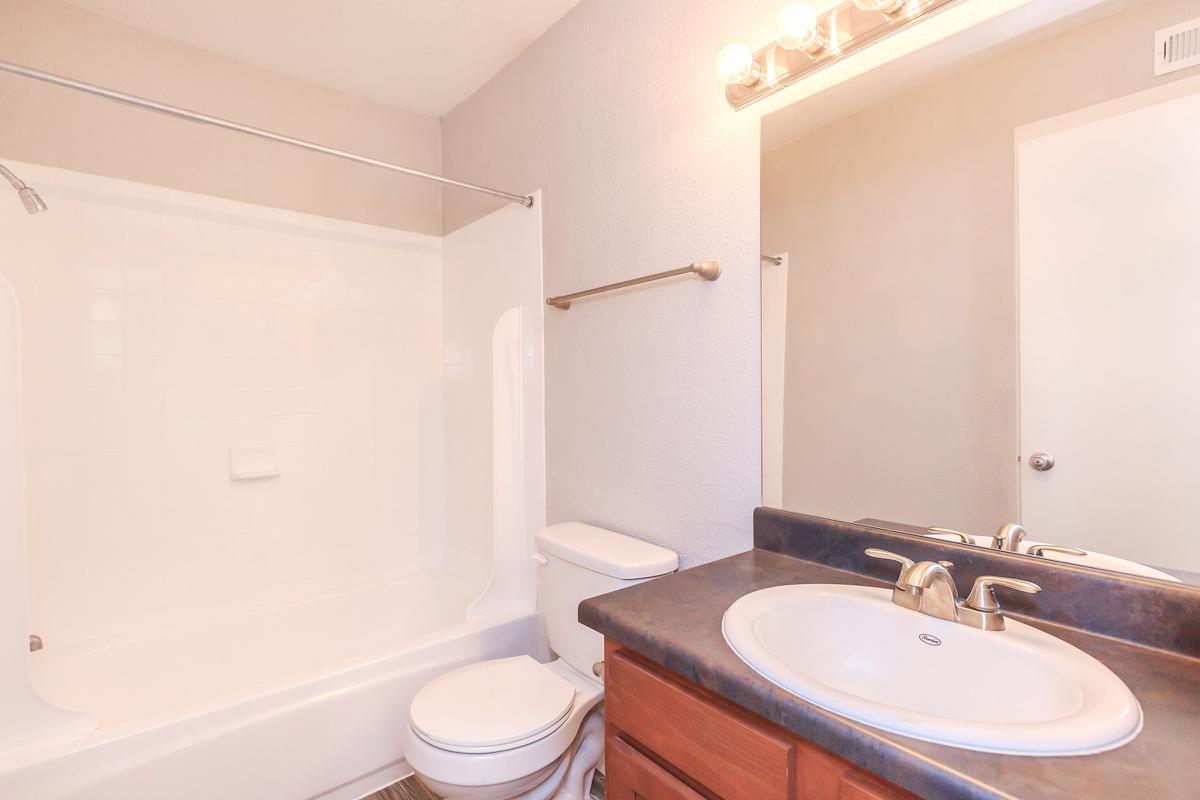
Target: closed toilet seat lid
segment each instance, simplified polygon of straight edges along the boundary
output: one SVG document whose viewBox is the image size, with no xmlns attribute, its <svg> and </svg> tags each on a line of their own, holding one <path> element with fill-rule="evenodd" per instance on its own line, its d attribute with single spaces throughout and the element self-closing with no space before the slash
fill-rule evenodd
<svg viewBox="0 0 1200 800">
<path fill-rule="evenodd" d="M 563 724 L 573 707 L 576 689 L 573 685 L 527 655 L 475 664 L 452 671 L 433 680 L 416 694 L 410 708 L 410 724 L 416 734 L 434 746 L 457 752 L 478 753 L 511 749 L 543 738 Z"/>
</svg>

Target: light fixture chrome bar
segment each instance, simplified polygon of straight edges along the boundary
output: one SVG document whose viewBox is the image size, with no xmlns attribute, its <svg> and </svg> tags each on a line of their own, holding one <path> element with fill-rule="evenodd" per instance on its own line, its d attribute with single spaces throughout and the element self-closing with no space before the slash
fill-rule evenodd
<svg viewBox="0 0 1200 800">
<path fill-rule="evenodd" d="M 546 304 L 564 310 L 569 309 L 574 300 L 598 294 L 685 274 L 695 274 L 707 281 L 715 281 L 720 275 L 720 267 L 718 261 L 699 261 L 686 266 L 651 274 L 561 296 L 546 298 Z"/>
<path fill-rule="evenodd" d="M 760 261 L 770 263 L 777 266 L 782 265 L 783 261 L 782 257 L 775 256 L 771 256 L 763 254 Z"/>
<path fill-rule="evenodd" d="M 726 85 L 726 100 L 734 109 L 741 109 L 904 29 L 962 0 L 906 0 L 900 10 L 894 13 L 859 8 L 853 0 L 844 0 L 840 4 L 820 15 L 816 25 L 816 35 L 826 45 L 811 52 L 800 49 L 788 49 L 774 42 L 754 52 L 751 72 L 759 77 L 750 83 L 731 83 Z"/>
<path fill-rule="evenodd" d="M 71 89 L 138 108 L 193 122 L 209 125 L 363 164 L 462 189 L 483 193 L 531 208 L 534 202 L 533 196 L 517 194 L 440 176 L 381 160 L 326 146 L 213 116 L 162 103 L 5 61 L 0 61 L 1 71 Z"/>
</svg>

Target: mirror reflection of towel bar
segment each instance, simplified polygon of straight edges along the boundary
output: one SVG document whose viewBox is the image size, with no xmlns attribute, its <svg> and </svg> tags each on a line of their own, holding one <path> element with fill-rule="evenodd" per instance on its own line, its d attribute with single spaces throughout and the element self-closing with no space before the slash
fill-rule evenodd
<svg viewBox="0 0 1200 800">
<path fill-rule="evenodd" d="M 585 297 L 684 274 L 695 274 L 707 281 L 716 280 L 720 275 L 720 267 L 718 261 L 698 261 L 689 265 L 627 280 L 614 283 L 557 297 L 550 297 L 545 300 L 547 304 L 563 310 L 569 309 L 573 301 Z"/>
</svg>

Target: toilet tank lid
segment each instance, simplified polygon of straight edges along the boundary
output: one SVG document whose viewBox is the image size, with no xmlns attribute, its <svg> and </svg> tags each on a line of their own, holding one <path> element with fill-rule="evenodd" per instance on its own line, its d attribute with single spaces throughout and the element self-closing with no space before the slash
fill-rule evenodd
<svg viewBox="0 0 1200 800">
<path fill-rule="evenodd" d="M 642 579 L 670 573 L 678 569 L 678 555 L 673 551 L 617 532 L 580 522 L 567 522 L 546 527 L 536 535 L 537 547 L 544 552 L 596 572 L 620 579 Z"/>
</svg>

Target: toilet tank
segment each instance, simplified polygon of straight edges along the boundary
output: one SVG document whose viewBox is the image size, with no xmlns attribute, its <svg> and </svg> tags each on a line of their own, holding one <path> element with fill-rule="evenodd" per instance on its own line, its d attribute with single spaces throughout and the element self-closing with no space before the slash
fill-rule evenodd
<svg viewBox="0 0 1200 800">
<path fill-rule="evenodd" d="M 616 532 L 579 522 L 568 522 L 547 527 L 536 536 L 536 546 L 546 561 L 538 575 L 538 602 L 545 619 L 550 648 L 561 658 L 584 675 L 593 676 L 593 665 L 603 660 L 603 636 L 578 622 L 578 604 L 585 599 L 637 584 L 654 577 L 674 572 L 679 566 L 676 552 Z"/>
</svg>

